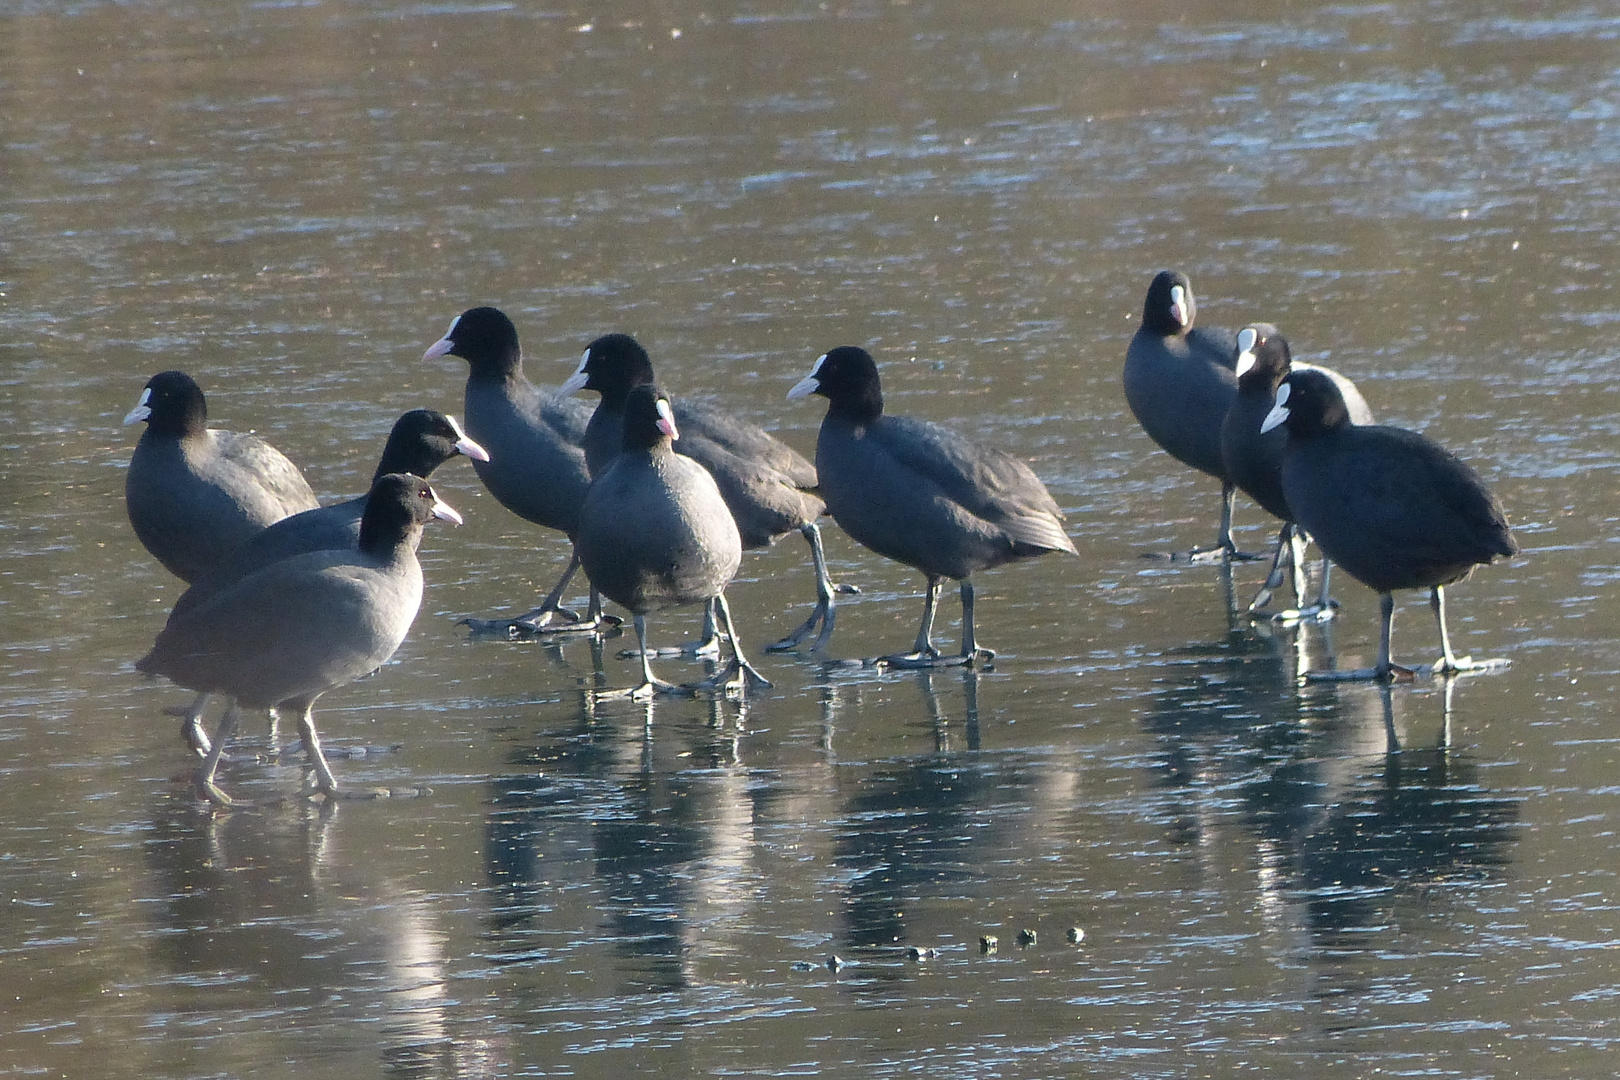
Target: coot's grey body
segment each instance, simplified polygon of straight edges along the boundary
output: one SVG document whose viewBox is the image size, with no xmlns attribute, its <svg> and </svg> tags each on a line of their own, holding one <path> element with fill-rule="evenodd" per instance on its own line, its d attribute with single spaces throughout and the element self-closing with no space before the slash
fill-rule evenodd
<svg viewBox="0 0 1620 1080">
<path fill-rule="evenodd" d="M 815 494 L 817 471 L 806 458 L 764 430 L 706 403 L 671 401 L 672 417 L 682 437 L 673 445 L 676 453 L 700 463 L 714 480 L 736 524 L 744 551 L 764 548 L 792 530 L 802 533 L 810 545 L 816 574 L 817 604 L 810 617 L 789 636 L 766 648 L 776 651 L 795 647 L 819 625 L 813 648 L 822 649 L 832 633 L 834 618 L 833 587 L 827 574 L 817 519 L 824 511 L 823 501 Z M 593 390 L 602 395 L 583 437 L 587 464 L 593 476 L 600 476 L 617 456 L 623 443 L 624 419 L 630 393 L 635 387 L 654 384 L 654 370 L 646 351 L 630 335 L 610 334 L 591 342 L 575 374 L 563 384 L 562 391 Z"/>
<path fill-rule="evenodd" d="M 830 404 L 817 439 L 816 464 L 821 493 L 832 516 L 851 537 L 880 554 L 920 570 L 929 579 L 923 621 L 913 653 L 883 659 L 907 667 L 963 662 L 994 654 L 977 646 L 973 629 L 971 575 L 977 571 L 1055 551 L 1074 552 L 1057 505 L 1027 464 L 998 449 L 983 446 L 934 423 L 884 414 L 877 366 L 866 351 L 846 345 L 821 356 L 810 374 L 789 392 L 790 399 L 820 393 Z M 964 609 L 963 652 L 956 658 L 942 658 L 931 642 L 931 627 L 942 578 L 959 580 Z"/>
<path fill-rule="evenodd" d="M 1474 470 L 1425 435 L 1385 425 L 1354 426 L 1335 383 L 1318 371 L 1295 371 L 1283 380 L 1264 426 L 1269 430 L 1285 424 L 1289 433 L 1282 466 L 1283 490 L 1297 522 L 1314 538 L 1328 558 L 1381 595 L 1383 623 L 1379 663 L 1373 670 L 1356 675 L 1384 678 L 1403 673 L 1390 659 L 1391 594 L 1395 589 L 1428 588 L 1439 625 L 1443 651 L 1436 672 L 1459 671 L 1484 665 L 1452 655 L 1444 617 L 1444 587 L 1466 578 L 1475 567 L 1518 551 L 1501 504 Z"/>
<path fill-rule="evenodd" d="M 181 371 L 162 372 L 149 381 L 136 407 L 125 418 L 126 425 L 143 420 L 148 424 L 132 456 L 126 478 L 126 508 L 138 539 L 170 572 L 191 584 L 220 568 L 238 548 L 268 526 L 292 514 L 316 507 L 319 502 L 298 469 L 282 454 L 257 436 L 206 428 L 206 401 L 195 381 Z"/>
<path fill-rule="evenodd" d="M 741 653 L 722 594 L 739 566 L 742 548 L 738 529 L 714 479 L 701 465 L 674 452 L 671 444 L 680 434 L 667 399 L 649 385 L 632 390 L 627 402 L 621 449 L 594 482 L 581 513 L 575 546 L 588 577 L 604 595 L 632 612 L 641 645 L 644 682 L 630 693 L 636 697 L 674 688 L 651 675 L 645 636 L 645 615 L 673 607 L 716 601 L 733 644 L 733 661 L 713 685 L 730 682 L 734 675 L 740 688 L 752 672 Z"/>
<path fill-rule="evenodd" d="M 485 486 L 502 505 L 526 520 L 573 537 L 590 479 L 582 444 L 592 410 L 582 401 L 542 391 L 526 378 L 517 330 L 506 314 L 490 306 L 463 311 L 444 336 L 425 351 L 425 360 L 451 354 L 469 361 L 469 373 L 464 394 L 464 421 L 468 434 L 488 451 L 491 461 L 473 466 Z M 538 607 L 514 620 L 467 620 L 479 629 L 542 630 L 561 608 L 561 597 L 578 564 L 575 556 L 553 590 Z M 575 617 L 567 629 L 588 628 Z"/>
<path fill-rule="evenodd" d="M 1301 537 L 1282 485 L 1282 464 L 1288 433 L 1280 428 L 1262 433 L 1261 427 L 1274 404 L 1276 388 L 1291 370 L 1317 370 L 1334 382 L 1353 425 L 1374 424 L 1374 414 L 1352 381 L 1329 368 L 1293 361 L 1288 342 L 1273 324 L 1259 323 L 1244 327 L 1237 335 L 1236 369 L 1239 388 L 1222 428 L 1222 450 L 1229 478 L 1262 508 L 1284 523 L 1270 576 L 1249 607 L 1251 613 L 1263 608 L 1281 582 L 1281 565 L 1285 558 L 1292 560 L 1296 609 L 1283 617 L 1330 617 L 1333 609 L 1328 593 L 1330 563 L 1324 565 L 1321 587 L 1316 603 L 1308 608 L 1304 605 L 1303 548 L 1307 538 Z"/>
<path fill-rule="evenodd" d="M 1194 554 L 1233 555 L 1237 551 L 1230 534 L 1233 485 L 1223 456 L 1221 438 L 1225 418 L 1237 393 L 1235 336 L 1228 331 L 1195 326 L 1196 303 L 1188 277 L 1180 272 L 1165 270 L 1155 276 L 1145 298 L 1141 324 L 1128 346 L 1123 375 L 1125 396 L 1132 413 L 1153 441 L 1177 460 L 1218 480 L 1222 485 L 1223 508 L 1216 549 L 1207 553 L 1194 550 Z"/>
<path fill-rule="evenodd" d="M 219 757 L 236 724 L 239 708 L 299 707 L 301 733 L 322 791 L 331 794 L 335 787 L 311 720 L 313 704 L 322 694 L 379 669 L 401 645 L 419 608 L 423 582 L 415 551 L 424 522 L 436 515 L 460 521 L 419 478 L 392 473 L 373 485 L 357 548 L 313 551 L 273 563 L 233 583 L 171 619 L 137 669 L 200 692 L 226 694 L 232 702 L 198 778 L 198 788 L 212 800 L 229 802 L 212 782 Z"/>
</svg>

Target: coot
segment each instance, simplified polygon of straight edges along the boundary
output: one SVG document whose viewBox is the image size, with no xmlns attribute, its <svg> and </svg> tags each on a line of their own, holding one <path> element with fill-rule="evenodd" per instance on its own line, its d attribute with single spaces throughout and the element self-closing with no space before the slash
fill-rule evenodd
<svg viewBox="0 0 1620 1080">
<path fill-rule="evenodd" d="M 1231 536 L 1234 484 L 1228 473 L 1220 444 L 1223 423 L 1238 390 L 1234 366 L 1237 351 L 1234 335 L 1225 330 L 1195 327 L 1196 303 L 1189 279 L 1179 271 L 1163 270 L 1154 277 L 1146 295 L 1141 323 L 1128 346 L 1123 375 L 1125 396 L 1132 413 L 1152 440 L 1177 460 L 1222 482 L 1222 510 L 1215 549 L 1194 549 L 1188 554 L 1196 560 L 1240 556 Z"/>
<path fill-rule="evenodd" d="M 337 786 L 322 752 L 312 717 L 313 703 L 323 694 L 380 668 L 401 644 L 418 610 L 424 585 L 415 550 L 424 522 L 436 517 L 460 523 L 459 515 L 438 500 L 426 482 L 410 475 L 390 474 L 376 481 L 369 495 L 357 548 L 309 552 L 276 562 L 233 583 L 169 622 L 136 668 L 200 692 L 225 694 L 232 700 L 196 780 L 199 793 L 219 804 L 231 801 L 213 782 L 220 756 L 236 726 L 241 708 L 297 707 L 300 731 L 320 792 L 333 795 Z"/>
<path fill-rule="evenodd" d="M 1288 342 L 1273 324 L 1255 323 L 1241 329 L 1236 338 L 1238 391 L 1222 428 L 1222 450 L 1230 479 L 1269 513 L 1282 521 L 1277 551 L 1267 580 L 1248 607 L 1249 614 L 1256 614 L 1268 603 L 1274 590 L 1282 585 L 1282 564 L 1286 558 L 1291 565 L 1296 607 L 1272 617 L 1280 621 L 1332 618 L 1334 606 L 1329 593 L 1331 561 L 1325 559 L 1317 600 L 1306 607 L 1303 556 L 1308 538 L 1297 528 L 1282 488 L 1281 464 L 1288 435 L 1278 428 L 1264 433 L 1259 429 L 1273 406 L 1276 388 L 1291 370 L 1320 370 L 1335 382 L 1348 410 L 1351 423 L 1364 425 L 1375 422 L 1369 406 L 1351 381 L 1331 369 L 1293 361 Z"/>
<path fill-rule="evenodd" d="M 490 462 L 473 464 L 480 479 L 500 503 L 525 520 L 573 536 L 590 478 L 581 444 L 592 411 L 584 402 L 540 390 L 526 378 L 517 330 L 505 313 L 488 306 L 469 309 L 453 320 L 445 336 L 425 350 L 424 360 L 454 354 L 470 363 L 464 401 L 466 431 L 489 452 Z M 580 563 L 575 553 L 552 591 L 531 611 L 513 620 L 465 620 L 478 631 L 528 632 L 593 630 L 598 626 L 599 605 L 595 598 L 585 620 L 561 606 L 562 595 Z M 569 622 L 553 627 L 550 620 L 560 613 Z"/>
<path fill-rule="evenodd" d="M 126 510 L 138 539 L 172 573 L 191 584 L 219 568 L 240 546 L 270 524 L 318 505 L 315 495 L 295 465 L 257 436 L 207 428 L 206 400 L 196 381 L 181 371 L 165 371 L 148 381 L 136 406 L 123 418 L 126 425 L 146 420 L 147 426 L 132 456 L 126 477 Z"/>
<path fill-rule="evenodd" d="M 809 543 L 816 577 L 817 604 L 807 620 L 786 637 L 766 647 L 769 652 L 795 648 L 819 626 L 812 648 L 821 650 L 833 631 L 835 606 L 816 518 L 825 511 L 823 501 L 813 493 L 818 479 L 813 465 L 796 451 L 760 428 L 717 408 L 699 402 L 672 402 L 673 418 L 681 435 L 675 451 L 700 463 L 715 480 L 737 525 L 744 550 L 761 549 L 793 530 L 801 533 Z M 560 388 L 564 394 L 582 389 L 597 391 L 602 397 L 587 427 L 583 444 L 591 475 L 601 474 L 621 449 L 626 402 L 633 388 L 655 382 L 653 367 L 645 349 L 630 335 L 615 333 L 598 338 L 589 345 L 576 372 Z M 706 621 L 704 649 L 714 648 L 712 619 Z"/>
<path fill-rule="evenodd" d="M 626 403 L 621 450 L 593 483 L 581 511 L 575 546 L 586 573 L 601 593 L 632 612 L 641 654 L 642 684 L 625 693 L 640 699 L 679 688 L 652 675 L 646 639 L 646 614 L 673 607 L 713 601 L 732 646 L 732 660 L 720 673 L 699 686 L 706 688 L 731 687 L 743 692 L 749 678 L 769 686 L 744 658 L 723 593 L 739 566 L 742 547 L 738 529 L 715 481 L 701 465 L 674 452 L 672 442 L 680 436 L 668 399 L 653 386 L 642 385 L 631 392 Z"/>
<path fill-rule="evenodd" d="M 821 493 L 832 516 L 849 536 L 880 554 L 920 570 L 927 579 L 923 617 L 912 652 L 880 659 L 893 666 L 924 667 L 968 663 L 995 655 L 976 644 L 971 573 L 1051 551 L 1076 552 L 1063 530 L 1063 516 L 1044 486 L 1025 463 L 1000 450 L 980 445 L 934 423 L 884 414 L 879 372 L 871 356 L 861 348 L 843 345 L 819 357 L 809 375 L 789 390 L 789 399 L 819 394 L 830 403 L 819 433 L 815 458 Z M 959 581 L 963 614 L 963 641 L 959 656 L 943 657 L 930 639 L 941 583 L 944 577 Z"/>
<path fill-rule="evenodd" d="M 1466 578 L 1476 566 L 1519 551 L 1500 503 L 1473 469 L 1425 435 L 1385 425 L 1355 426 L 1336 384 L 1321 371 L 1294 371 L 1278 386 L 1275 404 L 1261 427 L 1267 432 L 1285 424 L 1288 432 L 1282 467 L 1283 490 L 1297 522 L 1315 539 L 1327 557 L 1379 594 L 1382 625 L 1377 667 L 1349 672 L 1320 673 L 1315 677 L 1340 679 L 1411 678 L 1412 672 L 1391 663 L 1392 591 L 1428 587 L 1440 634 L 1442 657 L 1432 668 L 1439 675 L 1500 665 L 1504 661 L 1476 661 L 1453 655 L 1446 626 L 1444 587 Z"/>
</svg>

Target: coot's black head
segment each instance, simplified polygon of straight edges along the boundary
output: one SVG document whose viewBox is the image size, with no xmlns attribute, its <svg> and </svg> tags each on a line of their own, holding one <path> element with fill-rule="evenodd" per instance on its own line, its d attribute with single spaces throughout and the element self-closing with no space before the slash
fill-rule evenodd
<svg viewBox="0 0 1620 1080">
<path fill-rule="evenodd" d="M 627 451 L 648 451 L 660 447 L 667 449 L 679 436 L 668 397 L 653 384 L 643 384 L 630 391 L 625 407 L 622 450 Z"/>
<path fill-rule="evenodd" d="M 178 437 L 199 434 L 206 429 L 206 402 L 200 387 L 188 374 L 178 371 L 165 371 L 154 376 L 146 385 L 136 405 L 123 419 L 126 425 L 146 420 L 151 431 Z"/>
<path fill-rule="evenodd" d="M 1291 370 L 1291 351 L 1287 341 L 1273 324 L 1257 323 L 1245 327 L 1238 332 L 1235 370 L 1242 390 L 1261 388 L 1272 393 Z"/>
<path fill-rule="evenodd" d="M 1186 275 L 1178 271 L 1165 270 L 1158 273 L 1150 284 L 1144 304 L 1142 328 L 1151 332 L 1166 335 L 1180 335 L 1192 328 L 1196 315 L 1196 304 L 1190 281 Z"/>
<path fill-rule="evenodd" d="M 459 525 L 463 522 L 458 513 L 438 499 L 430 485 L 424 480 L 411 474 L 391 473 L 376 479 L 370 491 L 362 518 L 358 548 L 365 552 L 385 553 L 401 543 L 409 543 L 428 521 L 438 518 Z"/>
<path fill-rule="evenodd" d="M 452 322 L 444 337 L 429 347 L 424 354 L 425 360 L 447 355 L 458 356 L 468 361 L 474 373 L 485 375 L 503 375 L 520 369 L 522 357 L 517 331 L 511 320 L 500 310 L 493 307 L 479 307 L 466 310 Z"/>
<path fill-rule="evenodd" d="M 602 395 L 603 403 L 614 409 L 622 408 L 633 387 L 654 383 L 654 370 L 646 350 L 631 336 L 619 332 L 597 338 L 588 346 L 576 371 L 559 389 L 566 394 L 582 389 L 597 391 Z"/>
<path fill-rule="evenodd" d="M 1334 381 L 1322 371 L 1312 369 L 1294 370 L 1284 378 L 1276 390 L 1276 403 L 1263 422 L 1261 430 L 1265 433 L 1285 423 L 1292 438 L 1310 438 L 1350 425 L 1350 417 L 1343 397 Z"/>
<path fill-rule="evenodd" d="M 468 437 L 454 417 L 429 409 L 416 409 L 402 415 L 393 426 L 373 478 L 373 482 L 390 473 L 410 473 L 423 478 L 429 477 L 435 469 L 458 454 L 483 462 L 489 461 L 489 455 L 478 443 Z"/>
<path fill-rule="evenodd" d="M 841 346 L 830 351 L 818 358 L 809 374 L 789 391 L 788 397 L 792 399 L 818 394 L 830 401 L 830 411 L 861 421 L 871 421 L 882 415 L 883 407 L 881 384 L 876 363 L 866 350 L 852 346 Z"/>
</svg>

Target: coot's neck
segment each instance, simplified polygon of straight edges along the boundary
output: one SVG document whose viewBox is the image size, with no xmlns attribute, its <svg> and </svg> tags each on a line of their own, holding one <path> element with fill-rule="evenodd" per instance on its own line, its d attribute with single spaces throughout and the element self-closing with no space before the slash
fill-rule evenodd
<svg viewBox="0 0 1620 1080">
<path fill-rule="evenodd" d="M 404 552 L 414 551 L 422 533 L 422 525 L 409 519 L 398 505 L 370 500 L 361 521 L 360 532 L 357 546 L 361 552 L 378 559 L 389 561 L 396 559 Z"/>
<path fill-rule="evenodd" d="M 523 370 L 521 350 L 515 345 L 509 348 L 484 350 L 476 358 L 469 357 L 469 377 L 473 379 L 496 381 L 526 386 L 528 382 Z"/>
<path fill-rule="evenodd" d="M 601 405 L 615 413 L 623 413 L 630 395 L 637 387 L 654 384 L 655 378 L 650 362 L 643 358 L 626 358 L 624 367 L 600 382 Z"/>
<path fill-rule="evenodd" d="M 372 479 L 373 485 L 384 476 L 393 473 L 408 473 L 427 480 L 435 470 L 457 452 L 449 441 L 439 436 L 418 433 L 410 435 L 398 436 L 391 433 Z"/>
<path fill-rule="evenodd" d="M 198 393 L 176 401 L 170 401 L 161 409 L 153 412 L 147 422 L 149 432 L 159 437 L 183 440 L 202 438 L 206 433 L 207 427 L 206 403 L 202 395 Z"/>
<path fill-rule="evenodd" d="M 874 379 L 856 388 L 849 389 L 829 401 L 828 415 L 850 426 L 864 427 L 876 422 L 883 415 L 884 403 L 880 382 Z"/>
</svg>

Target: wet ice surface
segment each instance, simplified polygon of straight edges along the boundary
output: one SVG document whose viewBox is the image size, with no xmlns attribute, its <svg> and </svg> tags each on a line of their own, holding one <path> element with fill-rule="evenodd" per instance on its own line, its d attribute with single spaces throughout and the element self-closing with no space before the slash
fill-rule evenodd
<svg viewBox="0 0 1620 1080">
<path fill-rule="evenodd" d="M 701 1075 L 1174 1076 L 1252 1071 L 1329 1075 L 1605 1074 L 1614 1043 L 1615 627 L 1613 323 L 1615 24 L 1594 8 L 1178 6 L 1077 12 L 1069 5 L 778 5 L 730 15 L 681 10 L 630 20 L 479 5 L 251 7 L 228 15 L 190 5 L 0 5 L 3 153 L 0 381 L 9 419 L 1 520 L 0 849 L 7 901 L 5 1070 L 162 1075 Z M 978 630 L 999 660 L 982 673 L 878 674 L 791 656 L 759 660 L 775 688 L 747 702 L 598 703 L 589 689 L 633 680 L 623 646 L 468 640 L 456 618 L 525 608 L 563 567 L 565 546 L 505 513 L 455 461 L 434 482 L 469 524 L 427 537 L 425 609 L 393 666 L 323 700 L 318 716 L 345 788 L 396 794 L 321 810 L 298 799 L 298 755 L 249 722 L 225 783 L 255 805 L 217 816 L 193 803 L 171 706 L 188 696 L 132 672 L 180 589 L 135 543 L 121 509 L 122 471 L 137 434 L 117 424 L 153 371 L 180 366 L 200 377 L 217 425 L 266 433 L 330 499 L 359 491 L 394 417 L 421 404 L 460 413 L 461 362 L 417 359 L 461 308 L 486 301 L 514 314 L 535 382 L 557 384 L 597 333 L 635 332 L 678 393 L 718 398 L 809 451 L 822 406 L 782 399 L 819 352 L 846 341 L 874 348 L 892 409 L 940 420 L 1026 456 L 1059 499 L 1080 552 L 982 575 Z M 1452 591 L 1460 650 L 1512 659 L 1506 673 L 1393 689 L 1299 684 L 1306 666 L 1367 664 L 1377 649 L 1376 598 L 1340 576 L 1341 619 L 1325 630 L 1235 626 L 1225 612 L 1261 575 L 1140 559 L 1211 537 L 1217 492 L 1155 452 L 1125 411 L 1118 369 L 1152 271 L 1186 268 L 1210 324 L 1276 321 L 1301 355 L 1353 375 L 1382 419 L 1425 430 L 1473 462 L 1503 496 L 1525 552 Z M 834 575 L 864 589 L 841 604 L 834 658 L 893 652 L 914 635 L 922 580 L 827 530 Z M 784 633 L 811 595 L 799 541 L 748 557 L 730 596 L 750 645 Z M 1426 661 L 1436 644 L 1422 596 L 1401 597 L 1396 655 Z M 1241 541 L 1259 548 L 1275 530 L 1240 500 Z M 692 633 L 696 616 L 655 621 L 661 641 Z"/>
</svg>

